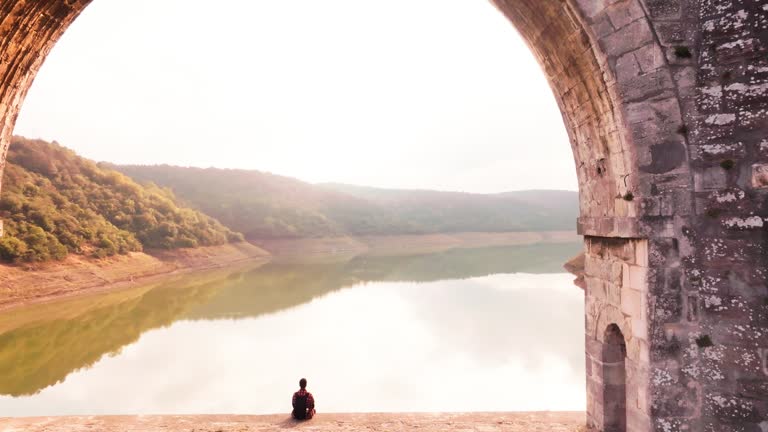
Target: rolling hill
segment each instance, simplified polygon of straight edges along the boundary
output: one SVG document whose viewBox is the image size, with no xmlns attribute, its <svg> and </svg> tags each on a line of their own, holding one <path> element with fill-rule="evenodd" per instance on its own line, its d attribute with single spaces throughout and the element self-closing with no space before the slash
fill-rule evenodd
<svg viewBox="0 0 768 432">
<path fill-rule="evenodd" d="M 149 182 L 169 189 L 186 204 L 215 218 L 227 226 L 251 239 L 266 238 L 299 238 L 350 235 L 391 235 L 466 232 L 550 231 L 573 230 L 578 212 L 578 197 L 575 191 L 525 191 L 494 194 L 478 194 L 421 190 L 392 190 L 336 184 L 312 184 L 292 178 L 251 170 L 179 167 L 166 165 L 142 166 L 108 165 L 140 182 Z"/>
</svg>

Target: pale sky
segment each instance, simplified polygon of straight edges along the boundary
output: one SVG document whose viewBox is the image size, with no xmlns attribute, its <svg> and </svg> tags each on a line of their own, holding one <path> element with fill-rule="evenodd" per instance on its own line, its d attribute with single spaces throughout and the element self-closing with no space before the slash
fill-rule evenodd
<svg viewBox="0 0 768 432">
<path fill-rule="evenodd" d="M 541 188 L 577 190 L 573 159 L 559 110 L 540 67 L 513 27 L 487 0 L 216 0 L 95 0 L 55 46 L 30 91 L 16 127 L 16 134 L 55 140 L 89 158 L 111 162 L 258 169 L 313 182 L 339 182 L 372 186 L 486 192 Z"/>
</svg>

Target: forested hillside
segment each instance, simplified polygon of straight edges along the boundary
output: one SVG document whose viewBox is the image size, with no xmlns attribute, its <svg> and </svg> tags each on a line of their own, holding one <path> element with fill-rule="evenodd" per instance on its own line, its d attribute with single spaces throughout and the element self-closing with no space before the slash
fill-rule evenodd
<svg viewBox="0 0 768 432">
<path fill-rule="evenodd" d="M 126 166 L 108 165 L 141 182 L 151 182 L 160 186 L 169 188 L 188 205 L 202 211 L 249 238 L 294 238 L 370 234 L 386 232 L 402 232 L 419 233 L 419 229 L 399 219 L 385 208 L 346 194 L 322 188 L 291 178 L 256 171 L 207 168 L 178 167 L 165 165 L 147 166 Z"/>
<path fill-rule="evenodd" d="M 291 178 L 256 171 L 207 168 L 190 168 L 159 165 L 155 166 L 113 166 L 139 182 L 151 182 L 170 189 L 188 205 L 202 211 L 249 238 L 317 237 L 339 235 L 379 235 L 479 231 L 488 232 L 573 230 L 578 212 L 577 192 L 566 191 L 528 191 L 497 194 L 478 194 L 409 190 L 391 190 L 332 184 L 314 185 Z"/>
<path fill-rule="evenodd" d="M 322 187 L 365 200 L 370 203 L 387 208 L 400 218 L 431 232 L 457 232 L 470 231 L 493 232 L 573 230 L 578 216 L 578 194 L 572 191 L 550 190 L 539 190 L 519 191 L 494 194 L 479 194 L 422 190 L 395 190 L 336 184 L 323 184 Z"/>
<path fill-rule="evenodd" d="M 0 198 L 0 219 L 4 221 L 5 234 L 0 240 L 0 260 L 15 262 L 36 262 L 63 258 L 71 253 L 98 257 L 102 257 L 150 248 L 166 249 L 214 245 L 242 240 L 242 235 L 234 232 L 199 211 L 180 206 L 172 192 L 150 185 L 142 186 L 119 172 L 99 166 L 54 143 L 14 137 L 9 152 L 5 169 Z"/>
</svg>

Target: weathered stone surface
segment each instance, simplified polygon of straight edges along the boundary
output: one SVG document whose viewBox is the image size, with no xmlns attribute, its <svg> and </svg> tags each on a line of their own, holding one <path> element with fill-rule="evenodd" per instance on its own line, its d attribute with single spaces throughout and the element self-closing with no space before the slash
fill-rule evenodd
<svg viewBox="0 0 768 432">
<path fill-rule="evenodd" d="M 757 189 L 764 188 L 768 188 L 768 164 L 756 164 L 752 166 L 752 182 L 751 180 L 752 187 Z"/>
<path fill-rule="evenodd" d="M 587 425 L 600 431 L 612 426 L 624 431 L 768 431 L 768 223 L 768 2 L 760 0 L 492 0 L 527 41 L 549 81 L 569 133 L 579 184 L 581 214 L 576 226 L 585 237 L 584 275 L 586 323 Z M 91 0 L 7 0 L 0 2 L 0 171 L 18 110 L 37 71 L 52 45 Z M 626 406 L 616 402 L 616 388 L 610 391 L 605 382 L 606 330 L 615 327 L 623 338 Z M 611 424 L 620 409 L 626 409 L 621 424 Z"/>
<path fill-rule="evenodd" d="M 324 432 L 393 432 L 408 431 L 433 432 L 582 432 L 584 413 L 547 413 L 485 413 L 427 414 L 405 413 L 369 414 L 330 414 L 320 413 L 308 422 L 295 422 L 287 415 L 256 416 L 234 415 L 157 416 L 85 416 L 75 417 L 0 419 L 0 431 L 51 432 L 78 432 L 82 431 L 121 432 L 271 432 L 286 430 L 298 430 Z"/>
</svg>

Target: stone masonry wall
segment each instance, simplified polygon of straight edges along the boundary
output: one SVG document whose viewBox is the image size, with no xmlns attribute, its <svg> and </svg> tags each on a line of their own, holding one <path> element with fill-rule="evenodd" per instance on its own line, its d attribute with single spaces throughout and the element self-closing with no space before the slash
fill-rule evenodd
<svg viewBox="0 0 768 432">
<path fill-rule="evenodd" d="M 586 316 L 586 357 L 588 426 L 603 431 L 603 420 L 606 415 L 605 407 L 612 402 L 604 400 L 604 338 L 606 330 L 613 323 L 621 329 L 626 347 L 626 407 L 627 431 L 646 431 L 650 429 L 651 417 L 647 387 L 649 372 L 649 343 L 647 331 L 647 302 L 648 242 L 644 240 L 586 237 L 585 242 L 585 277 L 587 294 L 585 306 Z"/>
<path fill-rule="evenodd" d="M 647 1 L 657 35 L 665 51 L 676 82 L 685 123 L 685 135 L 693 179 L 691 215 L 673 213 L 676 236 L 654 241 L 650 250 L 652 265 L 658 266 L 649 282 L 653 288 L 651 316 L 654 412 L 656 430 L 734 431 L 768 431 L 768 385 L 764 357 L 768 342 L 768 290 L 766 286 L 766 218 L 768 214 L 768 198 L 764 176 L 768 130 L 768 1 L 758 0 Z"/>
</svg>

